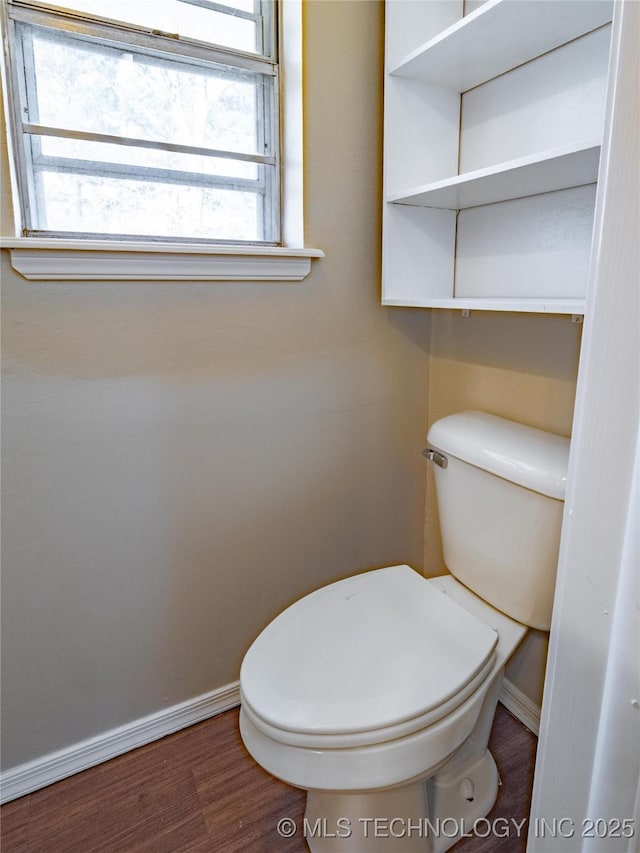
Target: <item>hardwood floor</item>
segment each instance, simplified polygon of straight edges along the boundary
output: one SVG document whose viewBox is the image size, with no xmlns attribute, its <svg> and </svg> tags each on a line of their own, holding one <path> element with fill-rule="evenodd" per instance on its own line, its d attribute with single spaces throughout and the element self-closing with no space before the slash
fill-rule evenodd
<svg viewBox="0 0 640 853">
<path fill-rule="evenodd" d="M 238 735 L 237 708 L 2 806 L 0 810 L 0 842 L 3 853 L 213 853 L 304 853 L 308 850 L 300 832 L 288 839 L 280 837 L 276 828 L 279 819 L 290 816 L 301 827 L 304 807 L 304 793 L 270 777 L 249 758 Z M 520 853 L 526 847 L 526 824 L 518 837 L 515 824 L 528 817 L 536 738 L 499 705 L 490 743 L 503 782 L 496 805 L 480 829 L 486 838 L 468 837 L 451 849 L 457 853 Z"/>
</svg>

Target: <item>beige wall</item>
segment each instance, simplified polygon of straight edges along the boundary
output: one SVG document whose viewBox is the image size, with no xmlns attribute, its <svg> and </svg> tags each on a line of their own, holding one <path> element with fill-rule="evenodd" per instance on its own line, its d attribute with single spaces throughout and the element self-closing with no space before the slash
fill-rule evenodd
<svg viewBox="0 0 640 853">
<path fill-rule="evenodd" d="M 27 283 L 12 271 L 2 251 L 3 309 L 3 763 L 9 768 L 235 680 L 243 653 L 260 628 L 288 603 L 317 586 L 355 571 L 406 561 L 432 575 L 442 570 L 432 491 L 427 494 L 426 538 L 424 534 L 425 466 L 421 456 L 428 421 L 470 405 L 569 434 L 579 332 L 567 319 L 477 314 L 466 320 L 455 313 L 381 308 L 379 301 L 382 6 L 377 2 L 305 2 L 306 242 L 327 252 L 302 284 Z M 535 634 L 510 670 L 514 681 L 535 698 L 546 645 Z M 3 161 L 4 198 L 9 185 Z"/>
<path fill-rule="evenodd" d="M 477 409 L 570 437 L 572 421 L 581 333 L 581 326 L 571 322 L 568 317 L 480 312 L 472 312 L 468 319 L 453 311 L 434 311 L 430 352 L 429 423 L 449 414 L 466 409 Z M 540 707 L 541 702 L 548 634 L 532 630 L 507 668 L 507 678 Z M 429 470 L 427 482 L 427 506 L 425 530 L 425 573 L 432 576 L 444 570 L 432 474 Z"/>
<path fill-rule="evenodd" d="M 307 243 L 327 252 L 302 284 L 112 283 L 27 283 L 13 272 L 3 251 L 4 366 L 3 761 L 9 768 L 237 679 L 242 654 L 261 627 L 289 602 L 324 583 L 356 571 L 406 561 L 420 569 L 423 555 L 424 464 L 420 454 L 426 428 L 429 313 L 382 309 L 379 303 L 382 7 L 374 2 L 305 3 L 305 94 Z"/>
</svg>

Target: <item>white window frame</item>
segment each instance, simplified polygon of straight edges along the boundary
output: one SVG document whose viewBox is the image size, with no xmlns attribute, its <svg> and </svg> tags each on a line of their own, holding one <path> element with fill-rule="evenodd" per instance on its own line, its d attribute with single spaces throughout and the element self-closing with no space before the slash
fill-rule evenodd
<svg viewBox="0 0 640 853">
<path fill-rule="evenodd" d="M 302 161 L 302 0 L 283 0 L 277 4 L 280 58 L 281 174 L 281 245 L 230 244 L 198 242 L 179 242 L 53 237 L 21 237 L 18 174 L 11 135 L 8 131 L 11 188 L 14 212 L 14 236 L 0 236 L 0 247 L 9 249 L 13 268 L 28 280 L 152 280 L 175 281 L 181 280 L 222 281 L 300 281 L 309 273 L 312 258 L 323 257 L 323 251 L 304 247 Z M 7 69 L 3 63 L 2 82 L 7 122 L 11 121 L 7 84 Z"/>
</svg>

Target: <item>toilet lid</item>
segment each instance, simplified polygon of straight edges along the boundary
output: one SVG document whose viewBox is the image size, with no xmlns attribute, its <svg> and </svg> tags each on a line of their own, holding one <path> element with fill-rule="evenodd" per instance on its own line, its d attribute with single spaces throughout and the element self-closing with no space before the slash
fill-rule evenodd
<svg viewBox="0 0 640 853">
<path fill-rule="evenodd" d="M 325 734 L 361 732 L 393 725 L 423 714 L 450 700 L 474 678 L 491 657 L 499 635 L 408 566 L 396 566 L 355 576 L 315 591 L 285 610 L 258 636 L 243 660 L 240 679 L 243 697 L 254 712 L 270 724 L 286 731 Z"/>
</svg>

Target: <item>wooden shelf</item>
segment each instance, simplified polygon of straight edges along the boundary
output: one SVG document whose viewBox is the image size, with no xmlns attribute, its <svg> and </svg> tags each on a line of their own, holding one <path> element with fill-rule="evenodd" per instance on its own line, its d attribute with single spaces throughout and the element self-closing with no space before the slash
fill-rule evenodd
<svg viewBox="0 0 640 853">
<path fill-rule="evenodd" d="M 583 315 L 585 311 L 585 299 L 570 299 L 537 297 L 539 298 L 471 297 L 429 298 L 422 299 L 386 298 L 381 303 L 388 306 L 396 306 L 483 311 L 503 311 L 521 313 L 540 313 L 574 315 Z"/>
<path fill-rule="evenodd" d="M 403 193 L 389 194 L 386 201 L 415 206 L 459 210 L 597 182 L 600 150 L 600 145 L 592 143 L 566 146 L 471 172 L 448 179 L 424 185 Z"/>
<path fill-rule="evenodd" d="M 412 52 L 390 71 L 391 75 L 414 79 L 464 92 L 610 22 L 612 18 L 613 0 L 547 0 L 541 7 L 540 3 L 517 0 L 489 0 L 482 6 Z"/>
</svg>

